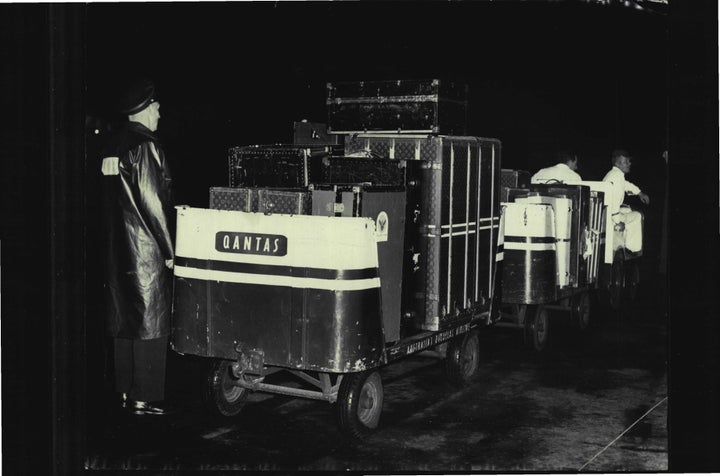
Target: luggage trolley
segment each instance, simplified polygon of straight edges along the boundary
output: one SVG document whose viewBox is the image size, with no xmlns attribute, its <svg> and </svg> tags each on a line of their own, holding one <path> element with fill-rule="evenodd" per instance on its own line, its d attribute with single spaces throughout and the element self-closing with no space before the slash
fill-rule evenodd
<svg viewBox="0 0 720 476">
<path fill-rule="evenodd" d="M 502 272 L 503 302 L 506 310 L 499 324 L 510 324 L 524 329 L 536 351 L 545 351 L 550 338 L 550 321 L 548 311 L 566 311 L 580 330 L 587 330 L 590 324 L 591 293 L 598 288 L 601 265 L 612 262 L 612 250 L 605 247 L 605 231 L 609 226 L 606 200 L 609 184 L 602 182 L 583 182 L 579 184 L 523 184 L 522 188 L 506 187 L 503 192 L 506 198 L 502 205 L 501 239 L 503 250 L 503 268 Z M 508 170 L 505 174 L 515 173 Z"/>
<path fill-rule="evenodd" d="M 335 402 L 339 425 L 344 435 L 360 439 L 378 427 L 383 401 L 383 387 L 378 368 L 430 348 L 442 351 L 450 381 L 463 385 L 475 374 L 479 364 L 479 329 L 499 319 L 499 279 L 496 275 L 500 214 L 499 186 L 501 142 L 477 137 L 392 133 L 360 133 L 346 135 L 343 146 L 305 148 L 302 144 L 234 147 L 229 152 L 230 186 L 210 189 L 210 208 L 177 207 L 175 294 L 172 346 L 176 352 L 213 359 L 205 390 L 211 408 L 223 415 L 237 415 L 250 392 L 266 392 Z M 282 371 L 295 375 L 304 383 L 301 387 L 267 381 L 270 375 Z M 263 184 L 262 177 L 283 177 L 282 183 Z"/>
</svg>

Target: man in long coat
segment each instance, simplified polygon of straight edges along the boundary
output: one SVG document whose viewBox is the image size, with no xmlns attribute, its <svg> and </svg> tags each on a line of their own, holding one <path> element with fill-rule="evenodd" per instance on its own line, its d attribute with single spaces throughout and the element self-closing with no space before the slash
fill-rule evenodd
<svg viewBox="0 0 720 476">
<path fill-rule="evenodd" d="M 155 87 L 151 81 L 143 80 L 132 85 L 122 97 L 120 111 L 128 117 L 128 122 L 110 138 L 103 154 L 102 167 L 106 201 L 107 238 L 106 289 L 107 304 L 106 327 L 108 335 L 114 338 L 115 386 L 122 396 L 123 405 L 136 414 L 160 415 L 166 412 L 158 402 L 164 400 L 165 372 L 172 303 L 172 271 L 174 255 L 170 221 L 172 216 L 171 175 L 163 149 L 155 133 L 158 126 L 160 104 L 155 97 Z"/>
</svg>

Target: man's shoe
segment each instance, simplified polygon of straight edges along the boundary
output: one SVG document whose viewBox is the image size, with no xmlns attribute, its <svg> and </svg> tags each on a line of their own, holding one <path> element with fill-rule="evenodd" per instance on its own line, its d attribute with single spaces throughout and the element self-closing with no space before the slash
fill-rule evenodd
<svg viewBox="0 0 720 476">
<path fill-rule="evenodd" d="M 129 406 L 130 412 L 136 415 L 164 415 L 168 413 L 166 410 L 158 406 L 151 405 L 147 402 L 141 401 L 132 401 Z"/>
<path fill-rule="evenodd" d="M 120 396 L 121 403 L 121 407 L 124 408 L 128 408 L 130 403 L 129 402 L 128 394 L 123 392 Z"/>
</svg>

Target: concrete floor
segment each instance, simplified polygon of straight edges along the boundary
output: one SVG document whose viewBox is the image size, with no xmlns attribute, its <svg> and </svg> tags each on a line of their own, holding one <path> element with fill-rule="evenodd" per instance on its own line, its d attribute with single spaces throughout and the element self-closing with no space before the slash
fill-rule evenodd
<svg viewBox="0 0 720 476">
<path fill-rule="evenodd" d="M 206 415 L 196 397 L 206 363 L 201 359 L 174 357 L 170 360 L 168 388 L 178 412 L 164 417 L 132 417 L 106 407 L 100 417 L 89 419 L 87 467 L 92 469 L 259 470 L 429 471 L 434 472 L 465 471 L 501 472 L 522 471 L 658 472 L 668 470 L 667 393 L 667 342 L 665 316 L 649 289 L 625 315 L 595 313 L 603 322 L 590 334 L 581 338 L 576 330 L 555 319 L 553 349 L 542 357 L 525 346 L 520 332 L 513 329 L 489 329 L 481 335 L 482 363 L 477 377 L 461 390 L 445 382 L 442 362 L 428 355 L 416 355 L 382 369 L 385 398 L 379 430 L 360 445 L 344 443 L 336 426 L 334 406 L 322 402 L 279 396 L 254 395 L 237 418 L 217 418 Z"/>
</svg>

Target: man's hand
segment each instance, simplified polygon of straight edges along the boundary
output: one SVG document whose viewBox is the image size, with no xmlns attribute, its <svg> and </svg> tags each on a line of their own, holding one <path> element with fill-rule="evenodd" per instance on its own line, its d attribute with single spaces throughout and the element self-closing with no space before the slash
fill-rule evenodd
<svg viewBox="0 0 720 476">
<path fill-rule="evenodd" d="M 646 205 L 648 205 L 650 201 L 650 199 L 648 195 L 646 193 L 642 192 L 641 192 L 638 196 L 642 203 Z"/>
<path fill-rule="evenodd" d="M 165 264 L 168 268 L 172 270 L 174 268 L 174 264 L 173 259 L 167 259 L 169 260 L 165 260 Z"/>
</svg>

